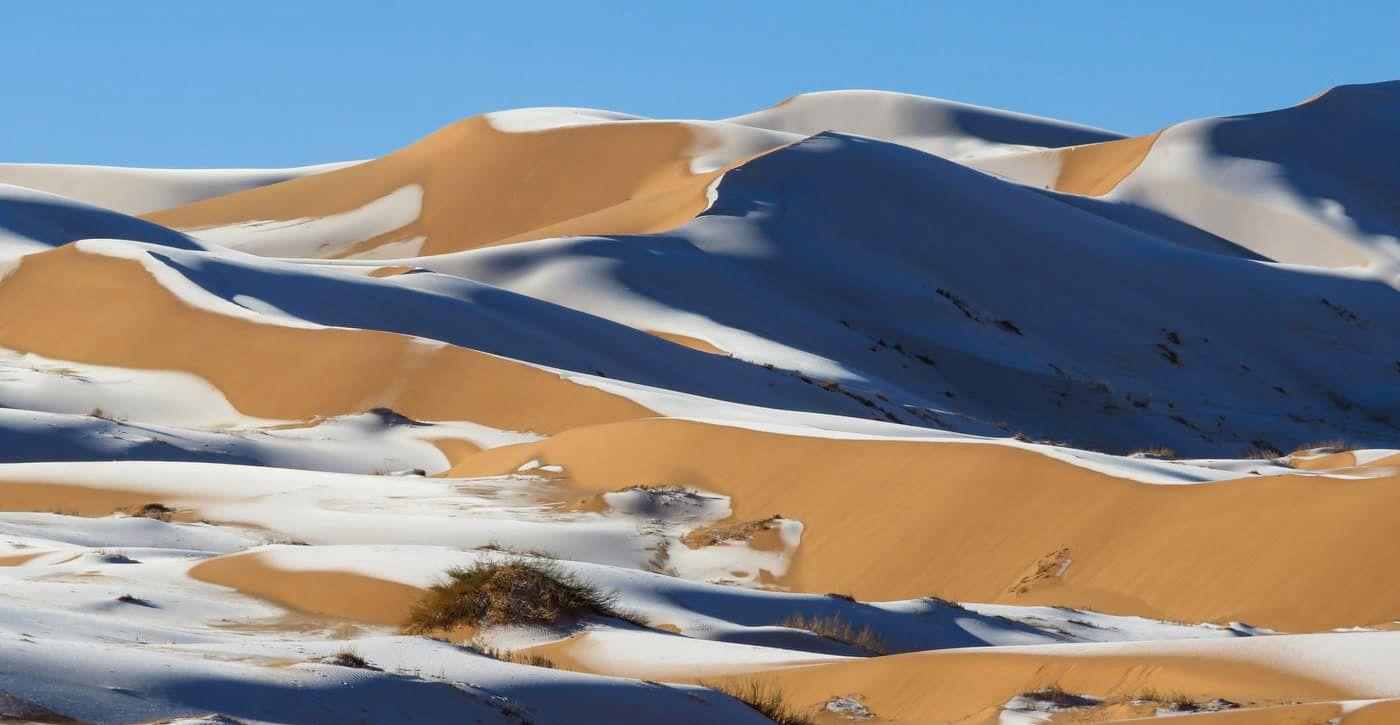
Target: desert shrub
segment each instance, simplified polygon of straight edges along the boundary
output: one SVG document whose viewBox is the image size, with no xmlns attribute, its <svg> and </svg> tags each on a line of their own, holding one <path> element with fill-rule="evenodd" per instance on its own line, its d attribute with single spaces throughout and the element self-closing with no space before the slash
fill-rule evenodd
<svg viewBox="0 0 1400 725">
<path fill-rule="evenodd" d="M 1101 700 L 1086 696 L 1074 694 L 1064 689 L 1056 683 L 1020 694 L 1023 698 L 1052 704 L 1059 708 L 1074 708 L 1089 707 L 1101 704 Z"/>
<path fill-rule="evenodd" d="M 1178 711 L 1193 711 L 1200 708 L 1191 697 L 1179 692 L 1168 693 L 1149 688 L 1130 697 L 1128 701 L 1153 703 L 1168 709 Z"/>
<path fill-rule="evenodd" d="M 324 663 L 344 667 L 362 669 L 375 669 L 362 656 L 352 649 L 347 648 L 321 660 Z"/>
<path fill-rule="evenodd" d="M 887 642 L 868 627 L 856 628 L 837 616 L 826 617 L 814 616 L 809 617 L 799 613 L 788 617 L 777 623 L 783 626 L 806 630 L 831 640 L 857 647 L 878 655 L 889 654 Z"/>
<path fill-rule="evenodd" d="M 1057 684 L 1052 684 L 1022 694 L 1023 697 L 1034 700 L 1045 702 L 1052 703 L 1058 706 L 1065 706 L 1077 698 Z"/>
<path fill-rule="evenodd" d="M 518 559 L 496 562 L 480 562 L 470 567 L 450 570 L 443 581 L 436 584 L 411 608 L 404 630 L 410 633 L 422 633 L 464 625 L 474 627 L 520 624 L 549 624 L 590 615 L 632 619 L 617 608 L 615 598 L 579 580 L 550 560 Z"/>
<path fill-rule="evenodd" d="M 780 725 L 809 725 L 814 721 L 789 705 L 780 686 L 772 682 L 754 678 L 713 682 L 700 681 L 700 685 L 737 699 Z"/>
<path fill-rule="evenodd" d="M 170 521 L 176 509 L 157 502 L 131 507 L 124 512 L 131 517 L 141 517 L 154 519 L 162 521 Z"/>
</svg>

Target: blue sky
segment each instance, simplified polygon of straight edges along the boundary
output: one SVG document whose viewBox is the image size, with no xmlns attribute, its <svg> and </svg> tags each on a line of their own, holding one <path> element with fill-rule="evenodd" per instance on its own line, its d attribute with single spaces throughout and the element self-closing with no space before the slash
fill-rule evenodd
<svg viewBox="0 0 1400 725">
<path fill-rule="evenodd" d="M 0 41 L 5 56 L 0 102 L 0 161 L 41 161 L 156 166 L 284 166 L 380 155 L 461 117 L 503 108 L 544 105 L 591 106 L 661 117 L 723 117 L 767 106 L 799 91 L 878 87 L 1000 107 L 1137 133 L 1189 118 L 1250 112 L 1290 105 L 1332 85 L 1400 78 L 1400 2 L 1375 0 L 1328 3 L 1193 1 L 895 3 L 891 2 L 510 2 L 203 1 L 79 2 L 0 2 Z"/>
</svg>

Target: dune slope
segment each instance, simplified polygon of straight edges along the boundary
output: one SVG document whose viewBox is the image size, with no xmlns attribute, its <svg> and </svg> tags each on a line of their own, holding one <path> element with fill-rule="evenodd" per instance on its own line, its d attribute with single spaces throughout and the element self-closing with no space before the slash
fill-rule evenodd
<svg viewBox="0 0 1400 725">
<path fill-rule="evenodd" d="M 877 91 L 816 92 L 725 121 L 661 120 L 584 108 L 523 108 L 464 119 L 381 159 L 296 169 L 187 171 L 0 164 L 0 720 L 56 722 L 767 722 L 744 698 L 744 682 L 774 687 L 801 721 L 952 722 L 1387 722 L 1400 702 L 1400 546 L 1400 277 L 1396 277 L 1396 83 L 1338 87 L 1292 109 L 1180 123 L 1142 137 L 944 100 Z"/>
</svg>

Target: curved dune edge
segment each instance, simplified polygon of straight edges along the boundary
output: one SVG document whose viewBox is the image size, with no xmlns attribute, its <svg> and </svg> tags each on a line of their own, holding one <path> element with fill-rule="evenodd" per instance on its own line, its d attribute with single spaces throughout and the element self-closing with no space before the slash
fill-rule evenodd
<svg viewBox="0 0 1400 725">
<path fill-rule="evenodd" d="M 804 532 L 792 568 L 781 584 L 802 592 L 847 592 L 864 601 L 912 598 L 931 594 L 960 601 L 1055 605 L 1184 621 L 1241 621 L 1297 633 L 1391 621 L 1400 607 L 1400 585 L 1391 574 L 1400 566 L 1400 550 L 1391 544 L 1400 513 L 1400 477 L 1345 480 L 1311 476 L 1252 477 L 1203 485 L 1152 485 L 1108 476 L 1028 451 L 993 445 L 807 438 L 670 419 L 648 419 L 571 430 L 544 441 L 482 451 L 448 473 L 452 476 L 504 475 L 530 459 L 564 467 L 568 485 L 585 494 L 597 494 L 634 484 L 685 485 L 731 496 L 735 521 L 778 515 L 803 522 Z"/>
<path fill-rule="evenodd" d="M 729 352 L 705 340 L 677 333 L 671 333 L 652 330 L 642 330 L 649 334 L 679 345 L 703 352 L 725 356 L 729 356 Z"/>
<path fill-rule="evenodd" d="M 437 448 L 447 459 L 449 463 L 449 468 L 468 459 L 482 450 L 478 445 L 466 440 L 454 438 L 441 438 L 428 440 L 428 442 Z"/>
<path fill-rule="evenodd" d="M 1350 468 L 1355 467 L 1357 463 L 1355 455 L 1348 450 L 1307 459 L 1295 459 L 1288 462 L 1289 467 L 1310 471 L 1324 471 Z"/>
<path fill-rule="evenodd" d="M 1379 468 L 1395 466 L 1400 466 L 1400 454 L 1394 454 L 1363 465 L 1361 468 Z"/>
<path fill-rule="evenodd" d="M 778 682 L 793 703 L 813 710 L 835 696 L 855 695 L 882 718 L 920 721 L 990 713 L 1017 694 L 1056 682 L 1070 691 L 1106 697 L 1129 696 L 1150 689 L 1188 694 L 1202 701 L 1218 697 L 1251 704 L 1304 700 L 1340 700 L 1356 696 L 1310 679 L 1247 663 L 1202 657 L 1095 655 L 1070 656 L 1011 654 L 986 651 L 937 651 L 771 670 L 747 664 L 710 665 L 686 675 L 673 663 L 652 671 L 618 669 L 586 655 L 587 634 L 583 633 L 560 641 L 526 648 L 522 652 L 547 656 L 563 669 L 609 675 L 690 680 L 754 676 Z M 282 569 L 269 564 L 260 552 L 215 557 L 195 565 L 187 573 L 195 580 L 236 590 L 297 612 L 388 626 L 399 626 L 423 591 L 411 586 L 350 572 Z"/>
<path fill-rule="evenodd" d="M 0 556 L 0 567 L 15 567 L 22 566 L 28 562 L 39 557 L 52 552 L 52 549 L 41 549 L 21 554 Z"/>
<path fill-rule="evenodd" d="M 996 174 L 1018 182 L 1081 196 L 1101 197 L 1109 193 L 1136 170 L 1147 157 L 1163 132 L 1153 134 L 1067 147 L 1005 154 L 972 161 L 969 166 Z"/>
<path fill-rule="evenodd" d="M 1060 158 L 1061 166 L 1053 188 L 1058 191 L 1085 196 L 1102 196 L 1110 192 L 1139 166 L 1149 153 L 1162 132 L 1154 134 L 1054 150 L 1052 153 Z"/>
<path fill-rule="evenodd" d="M 410 608 L 424 592 L 412 586 L 349 572 L 286 570 L 268 564 L 264 556 L 257 552 L 216 557 L 202 562 L 188 570 L 189 577 L 203 582 L 227 587 L 296 611 L 380 625 L 401 625 Z"/>
<path fill-rule="evenodd" d="M 561 379 L 558 375 L 465 348 L 423 343 L 405 335 L 367 330 L 293 328 L 256 322 L 194 308 L 159 283 L 136 261 L 86 253 L 69 244 L 55 250 L 26 256 L 0 286 L 0 347 L 69 361 L 129 368 L 181 371 L 197 375 L 219 389 L 239 412 L 261 418 L 304 420 L 388 407 L 417 420 L 468 420 L 503 429 L 553 432 L 591 423 L 655 415 L 652 411 L 623 398 Z"/>
<path fill-rule="evenodd" d="M 319 218 L 352 211 L 404 187 L 417 184 L 425 193 L 417 221 L 346 248 L 328 249 L 324 257 L 354 256 L 393 241 L 421 236 L 428 240 L 419 254 L 434 255 L 523 240 L 573 235 L 654 233 L 671 229 L 692 219 L 708 206 L 707 189 L 728 167 L 696 175 L 689 170 L 692 157 L 714 142 L 695 127 L 681 122 L 601 123 L 519 133 L 498 131 L 482 116 L 457 122 L 396 153 L 355 166 L 241 192 L 151 214 L 147 219 L 166 226 L 190 231 L 251 221 Z"/>
<path fill-rule="evenodd" d="M 793 706 L 815 709 L 836 696 L 856 696 L 879 718 L 898 721 L 943 722 L 972 718 L 972 722 L 996 722 L 1000 706 L 1021 693 L 1056 684 L 1070 692 L 1106 698 L 1131 697 L 1150 689 L 1166 693 L 1181 693 L 1204 702 L 1217 697 L 1252 705 L 1343 700 L 1355 696 L 1326 683 L 1250 663 L 1205 657 L 1096 655 L 1060 656 L 1049 654 L 996 653 L 983 650 L 924 652 L 769 671 L 760 676 L 779 685 Z M 1331 703 L 1303 706 L 1309 710 L 1339 714 L 1339 707 Z M 1241 711 L 1245 722 L 1279 722 L 1271 719 L 1257 720 Z"/>
<path fill-rule="evenodd" d="M 186 522 L 199 520 L 198 513 L 188 507 L 188 501 L 171 501 L 168 496 L 129 488 L 114 489 L 98 488 L 54 482 L 37 483 L 0 481 L 0 511 L 47 512 L 86 517 L 102 517 L 151 503 L 161 503 L 178 507 L 171 520 Z"/>
</svg>

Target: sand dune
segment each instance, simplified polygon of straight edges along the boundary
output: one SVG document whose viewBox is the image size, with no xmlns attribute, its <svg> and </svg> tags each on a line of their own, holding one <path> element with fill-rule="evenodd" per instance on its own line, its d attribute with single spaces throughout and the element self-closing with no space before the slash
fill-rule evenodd
<svg viewBox="0 0 1400 725">
<path fill-rule="evenodd" d="M 800 94 L 789 98 L 770 108 L 728 119 L 732 123 L 803 135 L 834 131 L 892 141 L 947 158 L 961 160 L 992 156 L 1029 147 L 1053 148 L 1106 141 L 1122 137 L 1114 132 L 1051 119 L 933 98 L 892 92 L 850 90 Z"/>
<path fill-rule="evenodd" d="M 131 215 L 145 214 L 292 179 L 345 167 L 358 162 L 342 162 L 286 169 L 151 169 L 60 164 L 0 164 L 0 183 L 36 189 Z"/>
<path fill-rule="evenodd" d="M 685 421 L 647 420 L 570 430 L 543 442 L 489 450 L 459 464 L 453 475 L 489 475 L 509 472 L 532 458 L 564 467 L 573 486 L 598 493 L 632 485 L 687 485 L 733 497 L 736 521 L 778 514 L 803 522 L 803 540 L 792 571 L 782 582 L 796 590 L 849 592 L 861 599 L 902 599 L 932 594 L 956 600 L 1051 604 L 1190 621 L 1244 621 L 1291 632 L 1389 622 L 1400 603 L 1400 590 L 1383 572 L 1400 563 L 1389 544 L 1390 528 L 1378 516 L 1397 494 L 1396 477 L 1356 480 L 1282 476 L 1183 486 L 1144 484 L 1094 473 L 1035 454 L 986 445 L 844 440 L 792 437 Z M 1300 568 L 1314 573 L 1307 578 L 1290 575 Z M 1333 526 L 1349 532 L 1345 537 L 1332 536 Z"/>
<path fill-rule="evenodd" d="M 0 345 L 15 350 L 99 365 L 188 372 L 212 383 L 242 413 L 263 418 L 301 420 L 388 407 L 414 418 L 434 420 L 472 420 L 499 428 L 553 432 L 588 423 L 649 415 L 650 411 L 625 400 L 562 380 L 553 374 L 471 350 L 423 343 L 408 337 L 365 330 L 311 329 L 268 324 L 222 315 L 191 306 L 157 282 L 139 262 L 84 252 L 72 246 L 24 258 L 0 286 Z"/>
<path fill-rule="evenodd" d="M 1189 245 L 1100 217 L 1055 197 L 902 146 L 825 133 L 764 155 L 725 175 L 706 214 L 666 234 L 525 242 L 413 260 L 425 269 L 468 277 L 635 327 L 663 330 L 711 341 L 737 358 L 792 371 L 864 400 L 885 419 L 985 435 L 1023 435 L 1123 453 L 1160 444 L 1188 456 L 1242 456 L 1257 447 L 1282 452 L 1325 436 L 1385 447 L 1394 432 L 1384 420 L 1400 401 L 1387 391 L 1400 339 L 1390 318 L 1394 289 L 1377 282 L 1247 262 L 1238 254 L 1202 254 L 1194 237 Z"/>
<path fill-rule="evenodd" d="M 973 162 L 976 167 L 1022 182 L 1076 195 L 1099 197 L 1109 193 L 1141 164 L 1161 133 L 1143 136 L 1053 149 L 1006 154 Z"/>
<path fill-rule="evenodd" d="M 210 229 L 257 222 L 317 219 L 351 213 L 403 189 L 421 189 L 421 206 L 391 228 L 362 239 L 354 231 L 322 240 L 310 253 L 292 254 L 275 240 L 262 241 L 255 226 L 229 246 L 272 256 L 360 257 L 384 246 L 418 238 L 426 240 L 411 253 L 397 255 L 436 254 L 549 236 L 612 233 L 648 233 L 666 230 L 692 218 L 708 205 L 706 191 L 727 166 L 781 143 L 782 137 L 757 131 L 717 133 L 702 125 L 676 122 L 621 121 L 559 126 L 520 132 L 498 130 L 488 117 L 474 117 L 447 127 L 402 151 L 356 166 L 155 213 L 148 218 L 166 226 L 208 236 Z M 709 156 L 714 169 L 696 170 L 696 160 Z"/>
<path fill-rule="evenodd" d="M 876 91 L 813 92 L 725 121 L 663 120 L 583 108 L 518 108 L 465 119 L 378 160 L 281 170 L 163 170 L 0 164 L 0 642 L 0 717 L 126 724 L 220 715 L 248 722 L 765 722 L 757 711 L 714 688 L 757 676 L 818 722 L 1107 722 L 1170 716 L 1203 723 L 1390 722 L 1399 703 L 1400 527 L 1400 356 L 1395 83 L 1337 87 L 1289 110 L 1178 123 L 1145 137 L 932 98 Z M 407 613 L 452 570 L 476 568 L 456 581 L 469 595 L 436 614 L 467 614 L 485 597 L 506 624 L 433 624 L 451 642 L 404 634 Z M 561 597 L 587 605 L 538 616 Z"/>
<path fill-rule="evenodd" d="M 1185 122 L 1129 143 L 1117 142 L 975 160 L 972 165 L 1032 185 L 1079 195 L 1106 197 L 1110 206 L 1085 207 L 1121 220 L 1163 228 L 1162 223 L 1144 219 L 1143 212 L 1170 220 L 1175 236 L 1207 233 L 1274 261 L 1330 267 L 1360 267 L 1392 286 L 1399 284 L 1395 239 L 1400 238 L 1400 218 L 1380 200 L 1395 188 L 1390 170 L 1396 163 L 1389 120 L 1400 106 L 1400 83 L 1336 87 L 1292 108 L 1241 116 Z"/>
<path fill-rule="evenodd" d="M 949 652 L 905 655 L 763 673 L 781 686 L 797 705 L 815 710 L 836 696 L 856 696 L 870 711 L 890 720 L 920 722 L 956 722 L 968 718 L 975 722 L 996 722 L 1001 706 L 1021 693 L 1056 684 L 1070 692 L 1088 694 L 1103 698 L 1122 697 L 1130 698 L 1149 691 L 1179 693 L 1203 702 L 1217 697 L 1250 704 L 1279 704 L 1301 700 L 1346 700 L 1355 694 L 1327 683 L 1282 672 L 1276 668 L 1218 658 L 1143 655 L 1129 656 L 1078 654 L 1071 656 L 1002 654 L 994 652 Z M 1333 716 L 1341 711 L 1336 705 L 1310 705 L 1298 714 Z M 1277 712 L 1255 722 L 1277 722 Z"/>
<path fill-rule="evenodd" d="M 263 562 L 256 554 L 218 558 L 200 563 L 190 570 L 190 576 L 198 580 L 229 587 L 300 611 L 370 623 L 397 626 L 405 621 L 409 609 L 422 593 L 421 589 L 397 583 L 340 571 L 297 571 L 294 576 L 279 575 L 279 571 Z"/>
</svg>

